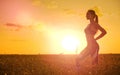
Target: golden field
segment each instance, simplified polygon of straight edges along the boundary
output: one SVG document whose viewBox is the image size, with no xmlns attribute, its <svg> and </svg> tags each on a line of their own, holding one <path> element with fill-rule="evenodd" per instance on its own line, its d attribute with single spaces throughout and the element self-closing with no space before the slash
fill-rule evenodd
<svg viewBox="0 0 120 75">
<path fill-rule="evenodd" d="M 90 63 L 90 58 L 85 59 L 85 62 L 82 64 L 81 69 L 78 69 L 78 68 L 75 61 L 76 55 L 65 55 L 61 54 L 59 55 L 0 55 L 0 75 L 120 75 L 120 54 L 100 54 L 99 57 L 99 64 L 96 66 L 92 66 Z"/>
</svg>

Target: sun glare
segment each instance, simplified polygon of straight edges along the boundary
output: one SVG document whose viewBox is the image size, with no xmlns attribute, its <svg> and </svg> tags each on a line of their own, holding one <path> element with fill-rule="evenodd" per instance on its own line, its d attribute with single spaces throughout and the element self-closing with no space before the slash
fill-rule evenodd
<svg viewBox="0 0 120 75">
<path fill-rule="evenodd" d="M 79 43 L 79 40 L 75 37 L 71 35 L 72 36 L 65 36 L 62 41 L 62 47 L 68 51 L 75 51 Z"/>
</svg>

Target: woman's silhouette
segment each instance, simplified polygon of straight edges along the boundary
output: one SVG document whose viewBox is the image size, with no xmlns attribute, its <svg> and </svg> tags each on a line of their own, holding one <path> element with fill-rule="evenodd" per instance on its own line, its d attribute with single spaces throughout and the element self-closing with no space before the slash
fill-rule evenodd
<svg viewBox="0 0 120 75">
<path fill-rule="evenodd" d="M 84 50 L 80 53 L 78 57 L 77 56 L 77 64 L 79 64 L 78 61 L 79 61 L 83 60 L 86 56 L 90 55 L 92 58 L 92 64 L 98 64 L 98 58 L 99 46 L 96 40 L 97 40 L 103 37 L 106 33 L 105 29 L 101 27 L 98 23 L 98 17 L 95 12 L 94 10 L 88 10 L 88 12 L 86 14 L 87 21 L 88 19 L 90 22 L 87 27 L 86 27 L 84 31 L 85 31 L 87 43 L 87 45 Z M 102 33 L 95 38 L 95 34 L 96 34 L 99 29 L 101 32 Z"/>
</svg>

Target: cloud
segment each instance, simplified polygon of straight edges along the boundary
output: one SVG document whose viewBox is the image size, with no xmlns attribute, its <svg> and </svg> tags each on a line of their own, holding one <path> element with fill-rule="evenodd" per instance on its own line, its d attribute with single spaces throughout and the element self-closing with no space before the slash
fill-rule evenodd
<svg viewBox="0 0 120 75">
<path fill-rule="evenodd" d="M 6 26 L 10 27 L 14 27 L 21 28 L 23 26 L 11 23 L 7 23 Z"/>
<path fill-rule="evenodd" d="M 54 0 L 42 0 L 44 1 L 40 0 L 32 0 L 32 5 L 40 7 L 38 6 L 42 6 L 49 9 L 53 9 L 58 8 L 57 2 Z"/>
<path fill-rule="evenodd" d="M 69 15 L 75 15 L 76 13 L 74 10 L 70 9 L 63 9 L 64 12 Z"/>
<path fill-rule="evenodd" d="M 47 8 L 53 9 L 58 8 L 57 2 L 55 1 L 50 1 L 50 2 L 46 4 Z"/>
<path fill-rule="evenodd" d="M 32 5 L 37 6 L 39 6 L 43 3 L 39 0 L 32 0 Z"/>
<path fill-rule="evenodd" d="M 38 32 L 42 32 L 47 30 L 45 25 L 41 24 L 37 24 L 35 25 L 30 25 L 25 28 L 27 28 L 31 30 L 38 31 Z"/>
<path fill-rule="evenodd" d="M 100 7 L 96 6 L 95 6 L 91 9 L 96 10 L 94 11 L 98 14 L 97 15 L 101 17 L 102 15 L 103 17 L 103 13 L 101 11 Z"/>
<path fill-rule="evenodd" d="M 46 26 L 40 23 L 32 25 L 27 25 L 29 26 L 24 25 L 20 25 L 12 23 L 6 23 L 5 25 L 9 30 L 14 31 L 20 31 L 22 29 L 33 31 L 31 30 L 36 31 L 37 31 L 41 32 L 46 30 Z"/>
<path fill-rule="evenodd" d="M 28 40 L 18 39 L 10 39 L 10 41 L 15 42 L 24 42 Z"/>
<path fill-rule="evenodd" d="M 6 23 L 5 25 L 6 27 L 11 29 L 12 30 L 18 31 L 23 28 L 24 28 L 24 26 L 12 23 Z"/>
</svg>

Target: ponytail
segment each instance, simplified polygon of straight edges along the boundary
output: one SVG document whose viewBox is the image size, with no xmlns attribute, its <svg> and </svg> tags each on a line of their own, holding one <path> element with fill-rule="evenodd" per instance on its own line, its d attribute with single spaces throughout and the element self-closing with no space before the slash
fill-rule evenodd
<svg viewBox="0 0 120 75">
<path fill-rule="evenodd" d="M 98 17 L 99 16 L 95 15 L 95 22 L 98 23 Z"/>
</svg>

